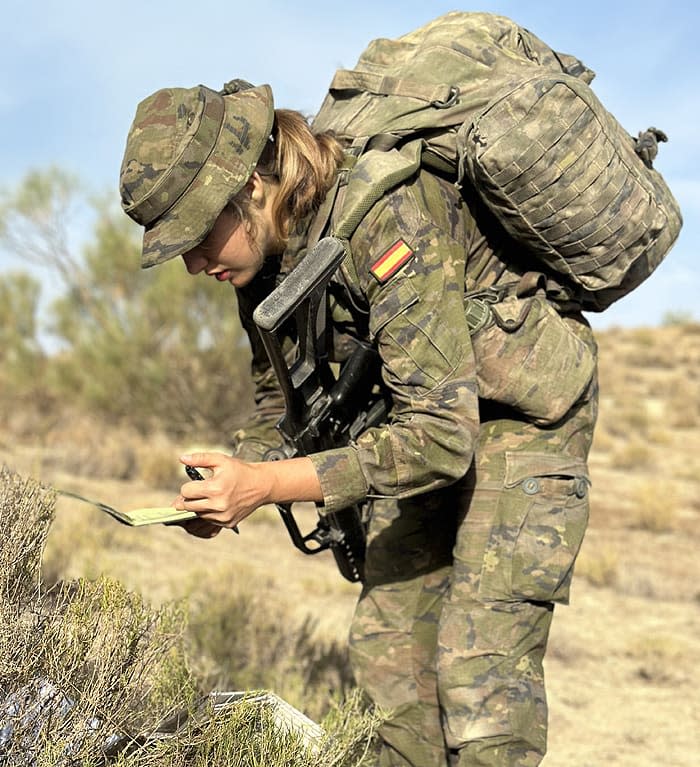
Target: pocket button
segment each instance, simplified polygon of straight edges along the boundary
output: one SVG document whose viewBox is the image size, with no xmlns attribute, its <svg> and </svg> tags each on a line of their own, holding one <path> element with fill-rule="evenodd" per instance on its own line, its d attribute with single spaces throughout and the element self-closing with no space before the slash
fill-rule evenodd
<svg viewBox="0 0 700 767">
<path fill-rule="evenodd" d="M 576 479 L 574 491 L 576 496 L 581 499 L 585 497 L 587 493 L 587 483 L 585 479 L 581 477 Z"/>
<path fill-rule="evenodd" d="M 539 481 L 535 478 L 530 477 L 524 480 L 522 487 L 524 492 L 529 495 L 533 495 L 538 493 L 540 489 L 540 485 Z"/>
</svg>

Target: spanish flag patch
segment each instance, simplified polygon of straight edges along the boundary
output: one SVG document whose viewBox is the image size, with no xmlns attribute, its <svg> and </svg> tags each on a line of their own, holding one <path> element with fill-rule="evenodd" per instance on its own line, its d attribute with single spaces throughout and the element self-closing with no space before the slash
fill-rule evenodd
<svg viewBox="0 0 700 767">
<path fill-rule="evenodd" d="M 389 248 L 370 268 L 370 272 L 380 283 L 384 283 L 391 277 L 413 257 L 414 252 L 403 239 L 399 239 L 396 243 Z"/>
</svg>

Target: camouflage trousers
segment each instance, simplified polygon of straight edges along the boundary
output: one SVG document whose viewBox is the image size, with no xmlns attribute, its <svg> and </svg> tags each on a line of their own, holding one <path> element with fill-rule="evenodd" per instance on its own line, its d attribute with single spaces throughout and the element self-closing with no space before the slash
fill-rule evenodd
<svg viewBox="0 0 700 767">
<path fill-rule="evenodd" d="M 588 521 L 588 478 L 586 462 L 596 416 L 595 384 L 567 419 L 548 429 L 515 419 L 495 418 L 483 422 L 473 465 L 461 484 L 413 500 L 375 502 L 370 528 L 365 582 L 350 632 L 351 659 L 357 680 L 378 705 L 392 712 L 382 731 L 381 767 L 511 766 L 532 767 L 540 763 L 546 750 L 547 710 L 542 663 L 555 603 L 566 603 L 574 564 Z"/>
</svg>

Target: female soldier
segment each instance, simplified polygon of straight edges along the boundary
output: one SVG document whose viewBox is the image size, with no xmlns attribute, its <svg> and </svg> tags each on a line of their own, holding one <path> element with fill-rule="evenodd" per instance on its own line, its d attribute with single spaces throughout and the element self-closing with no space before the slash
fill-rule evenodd
<svg viewBox="0 0 700 767">
<path fill-rule="evenodd" d="M 271 89 L 233 81 L 220 93 L 205 87 L 160 90 L 140 103 L 128 139 L 120 177 L 124 211 L 144 228 L 143 267 L 181 256 L 190 275 L 204 274 L 234 286 L 252 348 L 257 407 L 254 421 L 238 435 L 235 457 L 209 452 L 181 457 L 184 464 L 212 469 L 211 479 L 183 484 L 176 506 L 199 514 L 188 530 L 205 538 L 237 525 L 263 504 L 312 500 L 329 512 L 373 498 L 363 588 L 351 630 L 351 656 L 357 681 L 391 716 L 382 729 L 381 765 L 432 767 L 449 765 L 538 765 L 545 751 L 546 715 L 542 663 L 554 602 L 567 602 L 569 579 L 587 519 L 587 458 L 595 417 L 593 364 L 576 370 L 579 379 L 556 420 L 497 402 L 478 401 L 477 366 L 465 310 L 465 290 L 487 289 L 502 309 L 501 324 L 508 327 L 507 307 L 514 306 L 518 317 L 544 311 L 546 280 L 519 267 L 517 250 L 486 217 L 468 189 L 458 192 L 452 182 L 413 166 L 404 181 L 388 189 L 362 217 L 349 240 L 348 254 L 334 280 L 334 356 L 342 361 L 355 339 L 370 338 L 381 358 L 381 383 L 392 402 L 386 425 L 366 429 L 348 446 L 286 460 L 262 462 L 264 450 L 280 442 L 274 428 L 282 402 L 251 319 L 253 309 L 333 225 L 358 176 L 367 177 L 381 164 L 370 152 L 358 165 L 331 135 L 315 135 L 300 113 L 274 109 Z M 553 316 L 592 360 L 593 338 L 581 316 Z M 403 147 L 380 154 L 411 169 Z M 507 379 L 510 373 L 501 355 L 494 354 L 493 367 Z M 547 320 L 524 329 L 537 341 Z M 561 404 L 558 390 L 544 392 L 543 402 Z M 534 390 L 551 385 L 535 370 Z M 487 335 L 499 324 L 485 323 Z"/>
</svg>

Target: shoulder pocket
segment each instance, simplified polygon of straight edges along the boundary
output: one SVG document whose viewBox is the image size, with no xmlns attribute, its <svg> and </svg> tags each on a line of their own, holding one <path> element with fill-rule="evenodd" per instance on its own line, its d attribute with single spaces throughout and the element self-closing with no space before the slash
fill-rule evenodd
<svg viewBox="0 0 700 767">
<path fill-rule="evenodd" d="M 384 327 L 414 304 L 419 302 L 419 296 L 409 279 L 401 279 L 388 284 L 384 289 L 381 298 L 372 306 L 370 320 L 370 332 L 373 339 L 377 336 Z"/>
<path fill-rule="evenodd" d="M 441 307 L 428 309 L 409 279 L 400 279 L 384 288 L 382 296 L 372 305 L 370 316 L 370 332 L 372 339 L 376 341 L 386 373 L 392 376 L 394 385 L 411 387 L 423 393 L 430 392 L 449 378 L 463 361 L 465 345 L 464 339 Z M 456 307 L 456 311 L 461 311 L 461 307 Z"/>
</svg>

